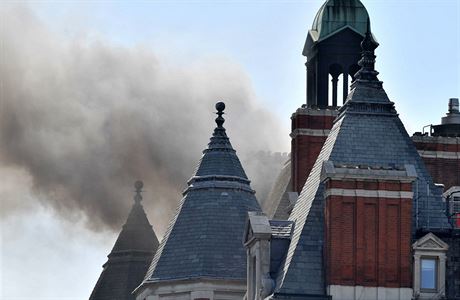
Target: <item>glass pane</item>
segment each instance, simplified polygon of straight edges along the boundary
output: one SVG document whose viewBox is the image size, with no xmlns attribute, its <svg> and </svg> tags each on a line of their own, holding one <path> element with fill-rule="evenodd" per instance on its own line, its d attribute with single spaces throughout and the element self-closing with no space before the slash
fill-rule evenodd
<svg viewBox="0 0 460 300">
<path fill-rule="evenodd" d="M 422 259 L 421 262 L 421 288 L 424 289 L 436 289 L 436 260 L 432 259 Z"/>
</svg>

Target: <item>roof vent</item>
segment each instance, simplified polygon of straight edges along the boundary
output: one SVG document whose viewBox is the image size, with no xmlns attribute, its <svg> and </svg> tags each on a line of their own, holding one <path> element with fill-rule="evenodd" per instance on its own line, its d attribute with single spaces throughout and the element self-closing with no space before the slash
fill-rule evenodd
<svg viewBox="0 0 460 300">
<path fill-rule="evenodd" d="M 449 113 L 459 113 L 459 99 L 457 98 L 450 98 L 449 101 Z"/>
</svg>

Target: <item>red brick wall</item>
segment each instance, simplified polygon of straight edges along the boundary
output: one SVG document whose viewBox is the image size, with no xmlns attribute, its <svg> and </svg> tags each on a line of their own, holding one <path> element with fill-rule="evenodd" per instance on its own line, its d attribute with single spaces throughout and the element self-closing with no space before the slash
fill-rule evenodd
<svg viewBox="0 0 460 300">
<path fill-rule="evenodd" d="M 305 183 L 322 148 L 327 137 L 302 135 L 292 139 L 291 143 L 292 163 L 292 169 L 293 187 L 295 192 L 300 193 Z"/>
<path fill-rule="evenodd" d="M 317 158 L 328 135 L 320 136 L 313 134 L 295 134 L 296 129 L 329 130 L 332 128 L 336 113 L 329 110 L 311 110 L 306 109 L 299 113 L 300 112 L 294 113 L 291 119 L 292 123 L 291 159 L 292 163 L 292 179 L 294 191 L 300 193 Z M 323 116 L 320 112 L 324 112 Z"/>
<path fill-rule="evenodd" d="M 435 183 L 441 183 L 445 185 L 445 190 L 446 190 L 453 186 L 460 186 L 460 159 L 458 158 L 460 153 L 460 138 L 444 138 L 425 136 L 414 136 L 413 139 L 416 147 L 421 155 L 423 160 Z M 451 157 L 457 153 L 457 158 L 445 158 L 446 154 Z M 455 144 L 445 142 L 448 140 L 453 141 L 457 141 Z"/>
<path fill-rule="evenodd" d="M 412 199 L 340 196 L 332 195 L 326 198 L 325 219 L 326 246 L 325 248 L 327 285 L 398 287 L 411 287 L 411 208 Z M 334 188 L 398 191 L 406 191 L 410 192 L 412 188 L 410 183 L 390 182 L 374 182 L 329 180 L 326 184 L 326 190 Z"/>
<path fill-rule="evenodd" d="M 440 183 L 444 184 L 446 190 L 453 186 L 460 186 L 460 160 L 456 160 L 437 158 L 430 158 L 422 157 L 435 183 Z"/>
</svg>

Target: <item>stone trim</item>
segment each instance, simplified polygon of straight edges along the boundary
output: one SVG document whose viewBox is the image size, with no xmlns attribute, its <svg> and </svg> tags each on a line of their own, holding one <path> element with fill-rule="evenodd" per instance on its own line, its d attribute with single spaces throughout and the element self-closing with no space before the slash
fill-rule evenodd
<svg viewBox="0 0 460 300">
<path fill-rule="evenodd" d="M 460 159 L 460 152 L 456 152 L 438 151 L 434 151 L 418 150 L 419 155 L 424 158 L 453 159 Z"/>
<path fill-rule="evenodd" d="M 412 138 L 413 142 L 418 143 L 440 144 L 460 144 L 460 137 L 455 137 L 427 136 L 421 136 L 413 135 Z"/>
<path fill-rule="evenodd" d="M 297 109 L 295 113 L 293 113 L 291 118 L 292 118 L 298 115 L 303 115 L 320 116 L 324 116 L 337 117 L 338 113 L 338 110 L 334 108 L 328 109 L 330 108 L 322 109 L 317 109 L 305 107 L 302 107 Z"/>
<path fill-rule="evenodd" d="M 360 299 L 373 300 L 389 300 L 387 299 L 396 300 L 402 299 L 400 300 L 412 299 L 413 291 L 411 288 L 400 288 L 378 287 L 352 286 L 333 285 L 329 285 L 327 288 L 328 294 L 331 295 L 333 299 L 341 299 L 356 300 Z"/>
<path fill-rule="evenodd" d="M 312 129 L 300 128 L 296 128 L 298 129 L 294 129 L 290 135 L 291 138 L 295 138 L 298 136 L 315 136 L 326 137 L 329 135 L 330 131 L 331 130 L 323 129 Z"/>
<path fill-rule="evenodd" d="M 252 194 L 255 194 L 255 192 L 247 183 L 243 183 L 235 181 L 222 181 L 213 180 L 209 181 L 205 181 L 189 183 L 191 184 L 184 190 L 182 194 L 185 196 L 186 194 L 192 190 L 205 189 L 209 189 L 240 190 L 245 191 Z"/>
<path fill-rule="evenodd" d="M 219 299 L 242 300 L 246 292 L 246 280 L 208 280 L 204 278 L 198 279 L 174 280 L 151 283 L 147 283 L 142 290 L 136 290 L 136 300 L 158 300 L 162 299 L 167 300 L 192 300 L 205 298 L 210 300 Z"/>
<path fill-rule="evenodd" d="M 413 199 L 413 192 L 401 191 L 397 191 L 375 190 L 353 189 L 347 189 L 333 188 L 325 191 L 325 197 L 335 196 L 354 197 L 378 198 L 401 199 Z"/>
<path fill-rule="evenodd" d="M 248 216 L 246 221 L 243 242 L 244 246 L 251 247 L 252 243 L 258 240 L 270 240 L 271 236 L 271 227 L 269 221 L 267 217 L 264 213 L 260 212 L 251 211 L 248 212 Z"/>
<path fill-rule="evenodd" d="M 324 161 L 323 164 L 321 176 L 321 180 L 323 181 L 327 179 L 338 180 L 360 180 L 364 181 L 377 180 L 388 181 L 411 182 L 415 181 L 417 177 L 417 173 L 414 166 L 409 164 L 398 168 L 383 166 L 379 168 L 361 165 L 345 166 L 336 165 L 331 161 Z"/>
<path fill-rule="evenodd" d="M 270 276 L 270 242 L 272 231 L 269 221 L 265 214 L 258 212 L 248 212 L 248 218 L 245 227 L 245 237 L 243 241 L 247 251 L 247 289 L 246 300 L 263 300 L 273 292 L 275 285 L 274 281 Z"/>
</svg>

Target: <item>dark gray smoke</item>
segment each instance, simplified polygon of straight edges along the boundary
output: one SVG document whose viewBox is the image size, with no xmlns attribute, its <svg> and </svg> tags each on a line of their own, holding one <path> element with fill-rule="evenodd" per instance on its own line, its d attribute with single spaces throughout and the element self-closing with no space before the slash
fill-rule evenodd
<svg viewBox="0 0 460 300">
<path fill-rule="evenodd" d="M 118 228 L 125 218 L 130 207 L 134 180 L 142 179 L 145 183 L 144 205 L 155 228 L 162 231 L 181 197 L 181 192 L 197 163 L 214 127 L 214 103 L 221 99 L 227 103 L 225 127 L 243 163 L 247 162 L 246 170 L 260 198 L 267 194 L 272 180 L 278 176 L 272 170 L 279 170 L 283 162 L 279 159 L 271 159 L 269 153 L 259 164 L 257 151 L 278 151 L 287 149 L 287 136 L 277 119 L 257 100 L 248 78 L 236 64 L 220 60 L 193 63 L 177 66 L 164 63 L 150 48 L 139 46 L 130 48 L 113 45 L 102 40 L 70 39 L 51 32 L 27 8 L 4 6 L 0 14 L 2 21 L 0 36 L 1 46 L 0 80 L 1 84 L 0 119 L 0 166 L 6 170 L 19 169 L 30 175 L 32 189 L 37 198 L 57 211 L 62 217 L 69 218 L 82 216 L 86 218 L 90 227 L 98 230 L 105 227 Z M 17 199 L 10 197 L 3 200 L 2 214 L 12 214 L 18 206 Z"/>
</svg>

